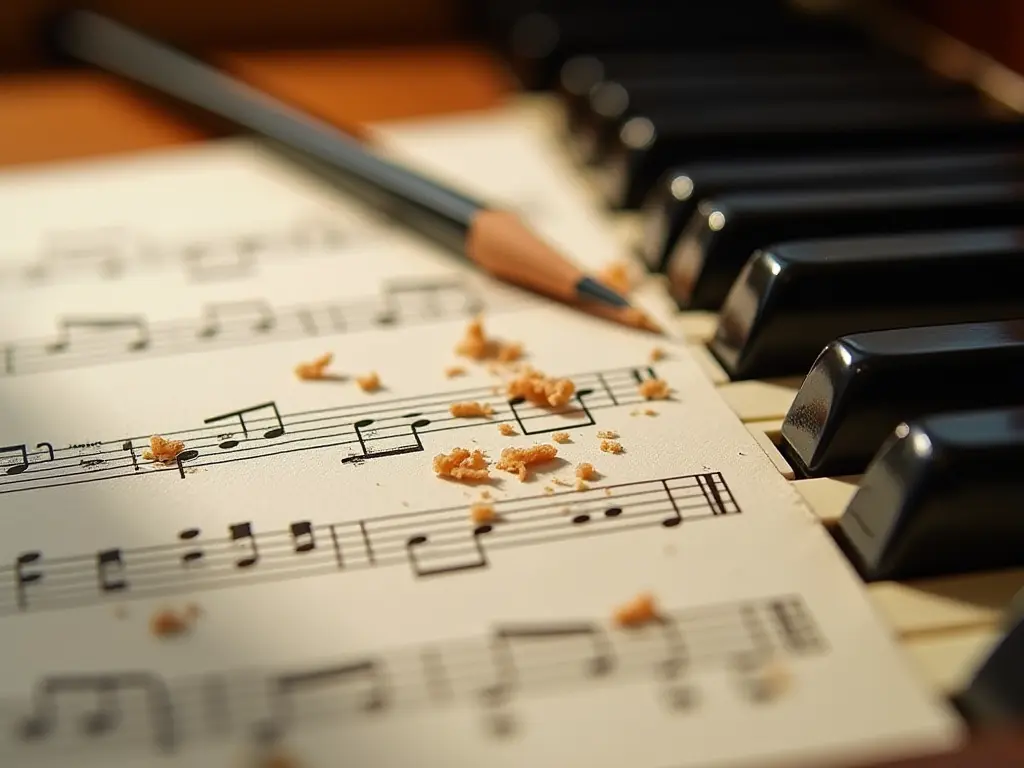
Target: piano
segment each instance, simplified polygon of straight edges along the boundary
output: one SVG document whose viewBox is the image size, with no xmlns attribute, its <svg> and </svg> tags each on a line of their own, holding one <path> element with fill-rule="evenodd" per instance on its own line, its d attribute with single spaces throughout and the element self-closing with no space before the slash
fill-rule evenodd
<svg viewBox="0 0 1024 768">
<path fill-rule="evenodd" d="M 258 85 L 342 124 L 402 115 L 488 106 L 507 88 L 493 62 L 506 66 L 518 89 L 544 100 L 580 174 L 594 185 L 611 216 L 631 232 L 630 246 L 650 271 L 662 274 L 680 310 L 676 320 L 718 391 L 828 529 L 926 682 L 954 702 L 978 739 L 956 754 L 930 755 L 891 764 L 895 768 L 994 768 L 1024 763 L 1024 516 L 1024 79 L 1015 72 L 1023 67 L 1024 6 L 1011 0 L 870 2 L 750 0 L 674 3 L 652 0 L 482 0 L 478 2 L 353 3 L 348 10 L 318 10 L 315 2 L 292 3 L 298 21 L 279 33 L 307 43 L 334 29 L 407 46 L 320 61 L 258 50 L 274 41 L 275 12 L 261 12 L 232 27 L 244 4 L 228 2 L 219 13 L 199 3 L 155 3 L 122 18 L 173 39 L 214 49 L 216 60 Z M 3 54 L 26 69 L 4 75 L 13 88 L 0 89 L 0 109 L 52 127 L 94 97 L 109 108 L 83 121 L 76 135 L 0 129 L 0 162 L 13 163 L 89 155 L 197 140 L 223 129 L 152 112 L 130 90 L 99 75 L 38 69 L 42 60 L 23 34 L 47 3 L 13 2 Z M 331 86 L 340 76 L 355 86 L 354 105 L 331 105 Z M 369 73 L 396 86 L 389 101 L 356 84 Z M 422 92 L 423 77 L 441 78 L 448 86 Z"/>
</svg>

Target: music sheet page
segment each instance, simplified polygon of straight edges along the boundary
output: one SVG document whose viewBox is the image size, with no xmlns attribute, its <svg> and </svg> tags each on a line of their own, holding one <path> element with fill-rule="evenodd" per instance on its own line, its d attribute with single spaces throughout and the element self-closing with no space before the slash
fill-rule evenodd
<svg viewBox="0 0 1024 768">
<path fill-rule="evenodd" d="M 21 766 L 570 766 L 647 767 L 793 765 L 887 749 L 946 745 L 960 737 L 951 714 L 916 680 L 830 539 L 708 382 L 683 344 L 608 324 L 492 281 L 242 140 L 194 148 L 0 175 L 4 238 L 0 264 L 0 671 L 0 763 Z M 617 255 L 615 235 L 561 166 L 539 124 L 514 112 L 381 129 L 391 151 L 446 170 L 471 190 L 520 205 L 542 230 L 591 267 Z M 478 315 L 489 343 L 478 360 L 455 351 Z M 502 450 L 541 445 L 548 459 L 522 468 L 502 462 Z M 461 478 L 438 476 L 434 456 L 457 453 Z M 295 367 L 328 355 L 321 379 L 301 379 Z M 547 389 L 519 381 L 527 365 L 556 381 Z M 478 404 L 479 416 L 452 415 L 455 403 Z M 521 344 L 519 361 L 499 358 Z"/>
</svg>

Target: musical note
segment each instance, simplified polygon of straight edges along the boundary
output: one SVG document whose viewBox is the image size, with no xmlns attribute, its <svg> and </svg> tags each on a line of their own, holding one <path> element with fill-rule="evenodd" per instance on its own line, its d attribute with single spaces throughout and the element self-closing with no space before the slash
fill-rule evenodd
<svg viewBox="0 0 1024 768">
<path fill-rule="evenodd" d="M 41 442 L 36 445 L 36 448 L 46 448 L 48 452 L 48 459 L 53 462 L 54 458 L 54 449 L 51 443 L 47 442 Z"/>
<path fill-rule="evenodd" d="M 169 689 L 162 679 L 149 673 L 60 675 L 45 678 L 34 692 L 32 711 L 21 723 L 20 734 L 25 741 L 37 741 L 53 733 L 59 724 L 58 700 L 70 694 L 87 694 L 95 697 L 97 707 L 82 719 L 81 728 L 88 736 L 97 736 L 118 728 L 125 711 L 138 711 L 136 707 L 124 708 L 121 704 L 122 694 L 133 691 L 141 692 L 145 699 L 145 709 L 151 723 L 155 745 L 160 751 L 173 752 L 176 742 L 174 711 Z"/>
<path fill-rule="evenodd" d="M 276 426 L 270 428 L 263 433 L 263 439 L 273 439 L 279 437 L 286 432 L 279 412 L 275 402 L 269 402 L 236 411 L 205 419 L 203 424 L 211 424 L 230 419 L 237 418 L 239 422 L 244 437 L 248 437 L 249 433 L 245 418 L 248 415 L 268 410 L 272 412 Z M 220 442 L 218 447 L 225 450 L 236 448 L 240 441 L 228 438 Z"/>
<path fill-rule="evenodd" d="M 123 275 L 130 245 L 126 231 L 114 227 L 89 230 L 77 230 L 51 233 L 42 250 L 42 258 L 25 272 L 28 279 L 38 282 L 44 280 L 52 273 L 66 266 L 73 270 L 84 266 L 89 269 L 95 269 L 97 273 L 108 279 L 114 279 Z"/>
<path fill-rule="evenodd" d="M 702 475 L 697 476 L 696 480 L 710 507 L 715 515 L 719 515 L 728 514 L 732 511 L 723 499 L 718 487 L 720 480 L 720 476 L 716 473 L 707 473 Z"/>
<path fill-rule="evenodd" d="M 180 478 L 184 479 L 185 477 L 184 462 L 191 461 L 199 457 L 199 451 L 195 449 L 187 449 L 178 453 L 175 457 L 175 461 L 179 474 Z"/>
<path fill-rule="evenodd" d="M 380 420 L 364 419 L 355 422 L 354 427 L 359 445 L 360 453 L 342 459 L 344 464 L 369 459 L 398 455 L 425 450 L 419 431 L 429 426 L 431 422 L 419 413 L 411 413 L 400 417 Z"/>
<path fill-rule="evenodd" d="M 406 549 L 414 575 L 420 578 L 454 573 L 488 567 L 489 563 L 480 538 L 492 532 L 492 525 L 480 525 L 473 529 L 470 536 L 472 546 L 468 556 L 462 554 L 460 542 L 456 542 L 454 548 L 439 536 L 437 543 L 433 544 L 434 551 L 427 550 L 427 555 L 422 554 L 423 549 L 431 546 L 431 538 L 424 534 L 412 536 L 407 540 Z M 443 561 L 444 565 L 423 565 L 426 559 Z"/>
<path fill-rule="evenodd" d="M 4 470 L 7 475 L 18 475 L 25 471 L 29 465 L 27 447 L 23 442 L 23 444 L 0 447 L 0 455 L 7 453 L 17 453 L 20 457 L 20 462 L 9 466 Z"/>
<path fill-rule="evenodd" d="M 109 592 L 127 590 L 128 582 L 123 578 L 124 566 L 123 554 L 121 548 L 102 550 L 97 553 L 97 571 L 100 591 Z M 110 571 L 114 571 L 116 575 L 112 575 Z"/>
<path fill-rule="evenodd" d="M 277 322 L 274 312 L 265 300 L 245 300 L 207 305 L 203 311 L 203 322 L 196 334 L 200 339 L 211 339 L 222 334 L 225 329 L 225 322 L 238 324 L 252 333 L 264 334 L 273 330 Z"/>
<path fill-rule="evenodd" d="M 518 667 L 515 648 L 520 648 L 519 653 L 528 653 L 532 650 L 545 654 L 550 652 L 552 644 L 582 645 L 580 670 L 584 677 L 598 677 L 612 672 L 614 659 L 608 637 L 600 627 L 586 623 L 558 624 L 542 623 L 498 627 L 492 636 L 491 651 L 496 674 L 495 681 L 480 690 L 483 701 L 490 709 L 490 723 L 494 731 L 502 735 L 510 732 L 512 724 L 508 713 L 502 711 L 510 702 L 513 693 L 523 682 L 523 674 Z"/>
<path fill-rule="evenodd" d="M 279 676 L 272 680 L 269 694 L 271 714 L 268 720 L 258 726 L 257 732 L 263 739 L 279 739 L 294 720 L 293 701 L 298 694 L 312 695 L 326 690 L 336 695 L 347 687 L 360 685 L 367 690 L 359 690 L 356 705 L 357 709 L 364 712 L 375 712 L 384 708 L 388 701 L 386 680 L 377 662 L 370 659 L 311 669 Z"/>
<path fill-rule="evenodd" d="M 131 458 L 133 470 L 137 472 L 141 470 L 140 469 L 137 456 L 135 452 L 133 441 L 130 438 L 122 443 L 122 451 L 126 451 L 129 452 Z M 51 449 L 51 460 L 52 458 L 52 447 Z"/>
<path fill-rule="evenodd" d="M 189 567 L 201 562 L 204 556 L 204 552 L 200 547 L 194 549 L 190 549 L 180 556 L 180 560 L 183 566 Z M 199 528 L 189 528 L 180 532 L 178 535 L 179 540 L 183 542 L 189 542 L 199 537 L 201 532 Z"/>
<path fill-rule="evenodd" d="M 110 333 L 127 332 L 128 338 L 124 345 L 124 349 L 129 352 L 136 352 L 146 349 L 150 343 L 150 333 L 145 319 L 139 316 L 99 317 L 83 317 L 61 318 L 58 322 L 58 334 L 56 340 L 47 346 L 47 351 L 54 353 L 62 353 L 67 351 L 72 343 L 75 328 L 85 333 L 92 332 Z"/>
<path fill-rule="evenodd" d="M 40 571 L 30 572 L 25 571 L 26 566 L 38 563 L 42 558 L 42 553 L 37 550 L 20 554 L 16 559 L 15 568 L 15 582 L 16 602 L 19 610 L 24 610 L 28 608 L 27 589 L 28 585 L 36 583 L 43 579 L 43 575 Z"/>
<path fill-rule="evenodd" d="M 665 659 L 660 662 L 659 669 L 667 682 L 666 696 L 669 707 L 674 710 L 681 710 L 690 708 L 695 702 L 695 693 L 692 687 L 681 682 L 688 671 L 690 666 L 690 657 L 686 644 L 676 623 L 670 619 L 662 619 L 660 626 L 665 638 L 668 653 Z"/>
<path fill-rule="evenodd" d="M 774 600 L 769 605 L 769 610 L 778 634 L 789 651 L 796 654 L 803 654 L 820 650 L 821 635 L 811 622 L 810 617 L 802 610 L 802 606 L 798 600 L 791 598 L 787 600 Z"/>
<path fill-rule="evenodd" d="M 569 405 L 556 409 L 543 408 L 529 402 L 523 397 L 513 398 L 507 402 L 522 434 L 532 435 L 595 425 L 594 418 L 584 401 L 586 397 L 593 394 L 593 388 L 580 388 L 573 396 L 576 406 Z"/>
<path fill-rule="evenodd" d="M 235 566 L 240 569 L 250 568 L 258 563 L 260 558 L 256 541 L 252 529 L 251 522 L 233 524 L 229 525 L 230 539 L 234 549 L 244 550 L 246 554 L 235 561 Z"/>
<path fill-rule="evenodd" d="M 316 542 L 312 524 L 308 521 L 292 522 L 289 527 L 292 538 L 294 552 L 298 554 L 312 551 L 316 549 Z"/>
</svg>

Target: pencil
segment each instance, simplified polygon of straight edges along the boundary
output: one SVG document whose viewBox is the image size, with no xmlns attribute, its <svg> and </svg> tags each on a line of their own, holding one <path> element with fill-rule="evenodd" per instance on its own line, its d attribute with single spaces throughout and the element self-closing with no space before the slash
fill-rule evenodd
<svg viewBox="0 0 1024 768">
<path fill-rule="evenodd" d="M 495 277 L 570 304 L 619 323 L 656 332 L 661 330 L 641 311 L 631 306 L 627 300 L 562 256 L 512 212 L 491 208 L 482 202 L 371 153 L 364 145 L 332 126 L 279 101 L 183 53 L 99 14 L 79 10 L 57 15 L 48 32 L 58 52 L 143 85 L 218 116 L 267 139 L 286 154 L 321 173 L 402 223 L 465 257 Z"/>
</svg>

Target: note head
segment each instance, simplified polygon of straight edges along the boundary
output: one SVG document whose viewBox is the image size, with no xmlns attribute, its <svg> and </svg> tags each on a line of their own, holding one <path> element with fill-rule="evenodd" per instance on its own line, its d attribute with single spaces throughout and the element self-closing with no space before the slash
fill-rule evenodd
<svg viewBox="0 0 1024 768">
<path fill-rule="evenodd" d="M 589 388 L 585 388 L 577 390 L 576 395 L 577 399 L 588 395 L 593 394 L 593 389 Z"/>
<path fill-rule="evenodd" d="M 200 329 L 197 333 L 197 337 L 201 339 L 208 339 L 213 337 L 218 334 L 218 329 L 214 327 L 205 327 Z"/>
<path fill-rule="evenodd" d="M 261 333 L 271 332 L 275 326 L 274 320 L 266 319 L 258 322 L 254 325 L 254 331 Z"/>
<path fill-rule="evenodd" d="M 179 464 L 196 459 L 199 455 L 199 451 L 194 449 L 189 449 L 177 454 L 176 459 Z"/>
<path fill-rule="evenodd" d="M 264 433 L 264 438 L 268 439 L 272 439 L 277 438 L 283 435 L 285 431 L 283 427 L 276 427 L 269 430 Z"/>
<path fill-rule="evenodd" d="M 520 396 L 510 399 L 508 402 L 510 406 L 517 406 L 522 404 L 526 402 L 525 397 Z"/>
<path fill-rule="evenodd" d="M 422 414 L 418 412 L 414 412 L 416 413 L 409 413 L 404 415 L 403 418 L 410 419 L 414 419 L 419 417 L 423 415 Z"/>
<path fill-rule="evenodd" d="M 682 519 L 678 517 L 672 517 L 662 521 L 662 526 L 668 528 L 676 527 L 680 525 Z"/>
<path fill-rule="evenodd" d="M 28 464 L 20 464 L 13 466 L 9 467 L 5 470 L 5 474 L 10 475 L 17 475 L 22 473 L 28 468 Z"/>
<path fill-rule="evenodd" d="M 614 518 L 620 516 L 622 513 L 622 509 L 618 507 L 612 507 L 605 510 L 604 515 L 609 518 Z"/>
<path fill-rule="evenodd" d="M 35 740 L 40 739 L 48 735 L 52 729 L 52 725 L 50 721 L 42 717 L 32 716 L 22 721 L 18 729 L 21 736 L 24 740 Z"/>
<path fill-rule="evenodd" d="M 412 423 L 412 429 L 421 429 L 427 427 L 431 423 L 429 419 L 418 419 Z"/>
<path fill-rule="evenodd" d="M 23 565 L 35 562 L 41 559 L 42 555 L 40 551 L 33 551 L 24 553 L 18 556 L 17 560 L 18 564 Z"/>
<path fill-rule="evenodd" d="M 108 713 L 102 712 L 93 712 L 85 715 L 82 720 L 82 731 L 93 736 L 99 735 L 111 731 L 114 725 L 114 721 Z"/>
<path fill-rule="evenodd" d="M 427 543 L 427 537 L 423 535 L 415 535 L 417 536 L 410 537 L 407 541 L 407 546 L 419 546 Z"/>
<path fill-rule="evenodd" d="M 149 340 L 138 340 L 131 343 L 128 348 L 130 352 L 134 352 L 143 351 L 149 348 Z"/>
<path fill-rule="evenodd" d="M 56 342 L 46 346 L 47 352 L 55 354 L 65 352 L 68 346 L 66 342 Z"/>
<path fill-rule="evenodd" d="M 233 449 L 239 445 L 239 441 L 233 439 L 229 439 L 223 441 L 218 444 L 218 448 L 226 450 Z"/>
<path fill-rule="evenodd" d="M 577 525 L 586 523 L 590 521 L 590 516 L 587 514 L 582 514 L 572 517 L 572 523 Z"/>
<path fill-rule="evenodd" d="M 613 667 L 611 659 L 606 657 L 599 657 L 590 660 L 588 671 L 590 675 L 599 677 L 610 673 Z"/>
<path fill-rule="evenodd" d="M 355 422 L 354 426 L 359 429 L 367 427 L 373 424 L 373 419 L 363 419 Z"/>
<path fill-rule="evenodd" d="M 476 527 L 473 532 L 475 536 L 479 536 L 487 534 L 492 532 L 493 528 L 490 524 L 484 524 Z"/>
<path fill-rule="evenodd" d="M 395 314 L 390 312 L 386 312 L 377 315 L 375 318 L 376 324 L 385 326 L 394 324 L 397 318 Z"/>
</svg>

